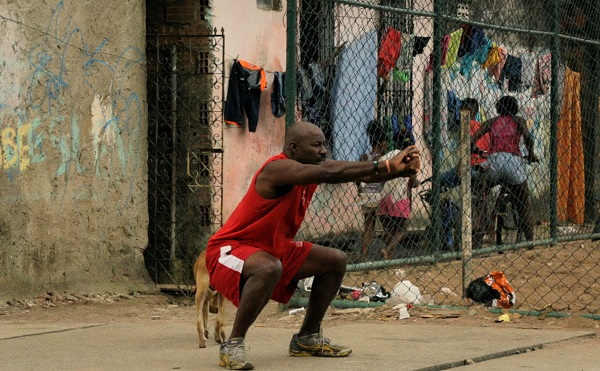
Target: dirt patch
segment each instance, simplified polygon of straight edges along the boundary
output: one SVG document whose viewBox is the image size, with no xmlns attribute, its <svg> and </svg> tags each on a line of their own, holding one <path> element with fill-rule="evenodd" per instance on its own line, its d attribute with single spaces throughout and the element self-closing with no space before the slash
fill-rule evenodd
<svg viewBox="0 0 600 371">
<path fill-rule="evenodd" d="M 522 249 L 500 254 L 496 252 L 474 257 L 471 262 L 472 273 L 466 283 L 493 270 L 503 271 L 516 292 L 516 299 L 515 309 L 530 311 L 549 311 L 600 315 L 600 243 L 587 240 L 552 246 L 539 246 L 532 249 Z M 463 306 L 469 304 L 462 298 L 463 286 L 463 264 L 459 259 L 415 266 L 398 266 L 391 268 L 347 273 L 344 285 L 359 287 L 365 282 L 376 281 L 390 292 L 399 281 L 408 280 L 420 289 L 421 294 L 431 296 L 435 305 Z"/>
<path fill-rule="evenodd" d="M 195 310 L 192 298 L 164 295 L 126 294 L 104 294 L 78 298 L 71 295 L 47 295 L 56 298 L 48 300 L 44 296 L 27 302 L 6 305 L 0 308 L 0 321 L 25 321 L 29 323 L 113 323 L 117 322 L 140 323 L 148 322 L 177 323 L 189 323 L 190 327 L 195 327 Z M 386 306 L 371 308 L 329 309 L 324 319 L 323 326 L 328 327 L 360 322 L 367 323 L 429 324 L 447 326 L 467 326 L 486 327 L 495 326 L 536 329 L 562 329 L 594 331 L 600 336 L 600 321 L 581 317 L 576 315 L 565 318 L 522 316 L 516 313 L 510 313 L 510 322 L 497 322 L 499 314 L 491 313 L 479 304 L 466 309 L 434 309 L 417 306 L 410 310 L 410 318 L 398 320 L 398 311 Z M 288 310 L 281 311 L 279 304 L 271 301 L 262 312 L 254 325 L 260 327 L 291 328 L 299 328 L 304 317 L 302 311 L 292 316 Z M 230 329 L 235 313 L 235 307 L 227 301 L 226 310 L 226 326 Z"/>
</svg>

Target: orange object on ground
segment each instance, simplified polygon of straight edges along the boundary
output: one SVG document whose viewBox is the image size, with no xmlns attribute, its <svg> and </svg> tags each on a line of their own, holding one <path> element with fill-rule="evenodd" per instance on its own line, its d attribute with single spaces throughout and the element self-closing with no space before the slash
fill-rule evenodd
<svg viewBox="0 0 600 371">
<path fill-rule="evenodd" d="M 510 308 L 514 305 L 515 301 L 515 294 L 514 290 L 508 281 L 504 273 L 500 271 L 492 271 L 483 279 L 487 284 L 500 293 L 500 297 L 497 301 L 497 304 L 505 308 Z"/>
</svg>

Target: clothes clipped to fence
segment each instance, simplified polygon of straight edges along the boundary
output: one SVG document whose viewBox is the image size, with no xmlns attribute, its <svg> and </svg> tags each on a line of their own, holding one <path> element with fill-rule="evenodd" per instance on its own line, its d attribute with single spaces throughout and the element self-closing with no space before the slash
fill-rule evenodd
<svg viewBox="0 0 600 371">
<path fill-rule="evenodd" d="M 298 69 L 296 75 L 297 89 L 301 104 L 303 120 L 310 122 L 320 127 L 322 126 L 323 121 L 328 119 L 329 113 L 329 103 L 327 99 L 330 95 L 327 89 L 327 82 L 328 78 L 326 69 L 319 63 L 311 62 L 307 69 Z"/>
<path fill-rule="evenodd" d="M 402 37 L 402 33 L 391 27 L 388 28 L 382 39 L 381 45 L 378 52 L 377 75 L 382 78 L 387 79 L 391 70 L 395 66 L 401 51 Z"/>
<path fill-rule="evenodd" d="M 448 46 L 445 62 L 442 67 L 448 68 L 452 67 L 456 62 L 463 30 L 464 29 L 460 28 L 449 35 Z"/>
<path fill-rule="evenodd" d="M 469 79 L 473 76 L 473 68 L 479 67 L 486 70 L 491 78 L 502 88 L 506 85 L 508 92 L 516 92 L 526 89 L 532 88 L 532 98 L 548 93 L 550 88 L 551 54 L 537 55 L 531 51 L 517 53 L 509 50 L 502 46 L 490 40 L 480 28 L 469 25 L 464 25 L 458 29 L 441 38 L 441 49 L 442 55 L 441 66 L 446 69 L 451 68 L 457 63 L 461 74 Z M 431 54 L 426 71 L 432 71 L 433 67 Z"/>
<path fill-rule="evenodd" d="M 581 105 L 580 100 L 581 79 L 580 74 L 567 68 L 565 73 L 564 100 L 558 125 L 559 134 L 558 141 L 558 197 L 557 201 L 558 217 L 559 221 L 569 221 L 583 225 L 585 208 L 585 178 L 580 175 L 584 173 L 584 160 Z"/>
</svg>

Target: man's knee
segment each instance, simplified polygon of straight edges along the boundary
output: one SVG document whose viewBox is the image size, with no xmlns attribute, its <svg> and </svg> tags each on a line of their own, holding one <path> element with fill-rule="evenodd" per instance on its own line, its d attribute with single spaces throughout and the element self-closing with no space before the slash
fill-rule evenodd
<svg viewBox="0 0 600 371">
<path fill-rule="evenodd" d="M 345 271 L 348 260 L 347 254 L 341 250 L 336 249 L 332 249 L 332 266 L 333 270 L 337 271 L 341 271 L 343 274 Z"/>
<path fill-rule="evenodd" d="M 244 271 L 243 275 L 247 278 L 251 276 L 259 277 L 267 282 L 271 282 L 275 284 L 279 281 L 282 273 L 282 266 L 281 261 L 267 254 L 255 254 L 247 259 L 244 265 Z"/>
<path fill-rule="evenodd" d="M 264 279 L 272 280 L 272 282 L 278 282 L 281 276 L 282 272 L 282 265 L 280 261 L 276 259 L 274 259 L 265 264 L 264 264 L 260 270 L 260 274 L 266 278 Z"/>
</svg>

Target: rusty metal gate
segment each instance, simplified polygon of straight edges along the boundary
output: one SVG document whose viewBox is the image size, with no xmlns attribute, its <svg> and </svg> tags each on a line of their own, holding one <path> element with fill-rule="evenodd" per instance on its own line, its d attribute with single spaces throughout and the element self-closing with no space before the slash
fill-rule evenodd
<svg viewBox="0 0 600 371">
<path fill-rule="evenodd" d="M 196 258 L 209 237 L 222 223 L 222 166 L 223 162 L 222 107 L 224 68 L 224 31 L 217 35 L 216 28 L 213 35 L 183 35 L 147 34 L 148 144 L 148 207 L 149 211 L 148 246 L 145 252 L 145 260 L 150 276 L 159 287 L 186 287 L 193 284 L 192 268 Z"/>
</svg>

